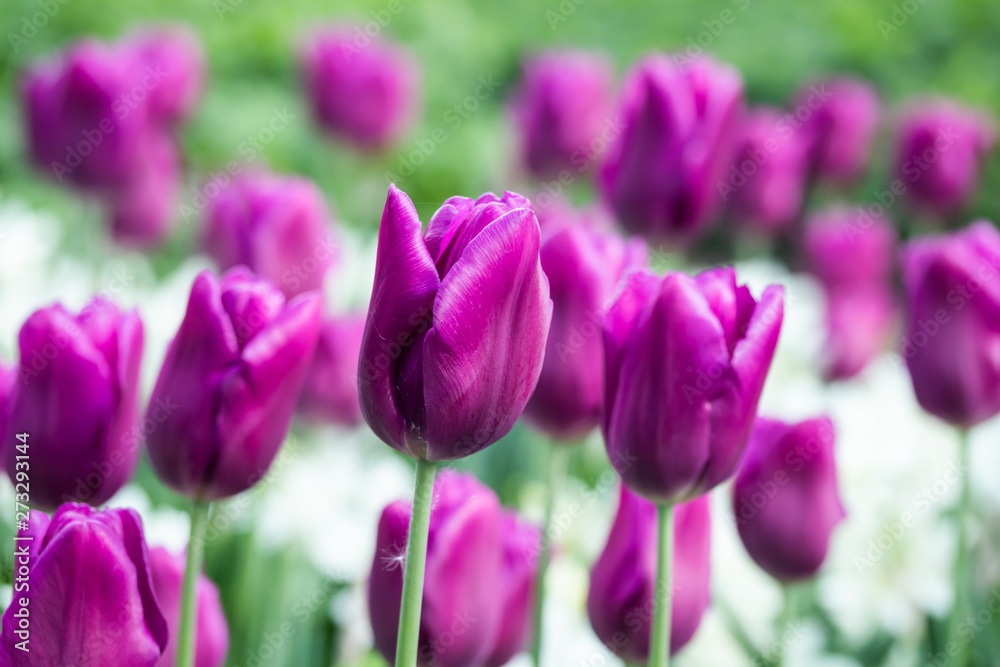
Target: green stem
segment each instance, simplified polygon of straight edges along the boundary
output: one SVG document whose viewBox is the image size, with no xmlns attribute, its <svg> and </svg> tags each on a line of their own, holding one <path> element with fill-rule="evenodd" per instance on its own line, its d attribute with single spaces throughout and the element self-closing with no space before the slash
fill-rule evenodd
<svg viewBox="0 0 1000 667">
<path fill-rule="evenodd" d="M 953 572 L 954 602 L 949 623 L 949 644 L 954 643 L 958 654 L 953 654 L 946 645 L 946 650 L 956 658 L 954 664 L 961 666 L 968 663 L 968 644 L 960 635 L 960 626 L 971 613 L 970 594 L 970 572 L 969 568 L 970 552 L 968 526 L 972 509 L 971 490 L 971 471 L 969 457 L 969 430 L 963 428 L 960 432 L 959 447 L 959 464 L 961 472 L 961 490 L 955 517 L 957 533 L 956 554 Z"/>
<path fill-rule="evenodd" d="M 657 573 L 653 622 L 648 667 L 668 667 L 670 660 L 670 650 L 672 575 L 673 529 L 673 503 L 664 503 L 657 506 L 658 530 Z"/>
<path fill-rule="evenodd" d="M 783 600 L 783 608 L 777 620 L 778 624 L 776 630 L 776 646 L 780 646 L 781 650 L 776 656 L 774 660 L 774 664 L 779 667 L 783 664 L 786 651 L 788 647 L 784 644 L 784 638 L 788 629 L 794 622 L 798 616 L 798 600 L 799 588 L 795 583 L 785 582 L 782 584 Z"/>
<path fill-rule="evenodd" d="M 543 618 L 545 591 L 545 579 L 551 557 L 552 544 L 549 535 L 556 502 L 566 472 L 570 450 L 568 445 L 553 443 L 550 447 L 550 455 L 548 463 L 549 484 L 540 550 L 535 590 L 532 644 L 531 655 L 534 667 L 540 667 L 543 629 Z"/>
<path fill-rule="evenodd" d="M 417 459 L 414 492 L 404 566 L 403 584 L 396 652 L 395 667 L 416 667 L 426 557 L 436 464 L 422 459 Z"/>
<path fill-rule="evenodd" d="M 195 648 L 195 632 L 198 612 L 197 605 L 197 582 L 202 569 L 204 552 L 204 537 L 211 504 L 197 499 L 192 502 L 190 537 L 187 552 L 186 565 L 183 583 L 176 658 L 177 667 L 190 667 L 194 666 Z"/>
</svg>

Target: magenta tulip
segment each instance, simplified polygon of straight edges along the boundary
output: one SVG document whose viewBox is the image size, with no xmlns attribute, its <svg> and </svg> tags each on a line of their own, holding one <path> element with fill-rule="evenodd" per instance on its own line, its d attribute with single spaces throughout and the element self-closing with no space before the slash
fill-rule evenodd
<svg viewBox="0 0 1000 667">
<path fill-rule="evenodd" d="M 796 111 L 810 110 L 802 132 L 809 139 L 811 168 L 817 177 L 842 184 L 851 183 L 862 175 L 866 167 L 879 121 L 880 107 L 877 93 L 871 85 L 861 80 L 843 77 L 808 84 L 795 96 Z"/>
<path fill-rule="evenodd" d="M 309 421 L 355 426 L 363 421 L 358 393 L 358 362 L 366 318 L 363 314 L 325 319 L 322 325 L 315 353 L 298 403 L 298 412 Z"/>
</svg>

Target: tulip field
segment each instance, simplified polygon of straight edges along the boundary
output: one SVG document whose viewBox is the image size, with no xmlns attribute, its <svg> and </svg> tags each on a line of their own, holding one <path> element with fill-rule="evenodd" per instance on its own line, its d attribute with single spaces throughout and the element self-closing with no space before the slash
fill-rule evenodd
<svg viewBox="0 0 1000 667">
<path fill-rule="evenodd" d="M 0 446 L 0 667 L 986 667 L 1000 665 L 1000 303 L 1000 5 L 982 0 L 776 4 L 752 0 L 448 3 L 429 0 L 206 0 L 9 0 L 0 15 Z"/>
</svg>

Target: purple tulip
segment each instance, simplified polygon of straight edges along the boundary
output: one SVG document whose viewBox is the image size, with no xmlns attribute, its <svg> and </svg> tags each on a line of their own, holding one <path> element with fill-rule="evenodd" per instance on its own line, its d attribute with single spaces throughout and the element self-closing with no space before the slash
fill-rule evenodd
<svg viewBox="0 0 1000 667">
<path fill-rule="evenodd" d="M 363 314 L 326 319 L 322 325 L 315 353 L 298 403 L 298 412 L 309 421 L 356 426 L 363 421 L 358 394 L 358 362 L 366 318 Z"/>
<path fill-rule="evenodd" d="M 124 245 L 141 248 L 152 248 L 163 242 L 169 233 L 175 219 L 175 204 L 180 187 L 181 175 L 180 159 L 171 138 L 161 133 L 158 140 L 151 142 L 146 153 L 129 178 L 125 185 L 109 196 L 111 212 L 111 232 L 116 241 Z"/>
<path fill-rule="evenodd" d="M 521 135 L 522 159 L 529 172 L 540 178 L 550 177 L 565 169 L 575 173 L 585 171 L 604 148 L 614 127 L 610 113 L 613 88 L 613 67 L 606 57 L 584 51 L 547 51 L 524 64 L 524 80 L 512 103 L 512 110 Z"/>
<path fill-rule="evenodd" d="M 583 223 L 553 221 L 545 225 L 540 253 L 541 265 L 549 281 L 553 305 L 552 323 L 547 341 L 544 362 L 537 386 L 525 409 L 527 419 L 555 439 L 569 441 L 583 436 L 599 424 L 603 398 L 604 376 L 600 324 L 621 279 L 628 271 L 648 264 L 648 255 L 644 244 L 637 240 L 625 241 L 614 232 Z"/>
<path fill-rule="evenodd" d="M 752 559 L 770 575 L 782 581 L 792 581 L 812 577 L 818 571 L 826 557 L 832 530 L 846 517 L 838 492 L 834 452 L 835 430 L 829 418 L 823 417 L 792 424 L 764 418 L 757 419 L 733 486 L 733 505 L 739 535 Z"/>
<path fill-rule="evenodd" d="M 176 647 L 180 617 L 181 593 L 185 567 L 184 555 L 174 555 L 161 547 L 149 550 L 149 566 L 153 588 L 161 611 L 166 619 L 169 629 L 169 640 L 157 667 L 175 667 Z M 195 637 L 195 667 L 218 667 L 223 664 L 229 647 L 229 632 L 217 587 L 202 573 L 196 585 L 197 605 L 197 623 Z"/>
<path fill-rule="evenodd" d="M 775 350 L 783 316 L 783 290 L 779 285 L 766 288 L 758 304 L 746 286 L 737 286 L 733 267 L 706 270 L 694 278 L 682 273 L 668 273 L 662 280 L 647 270 L 634 272 L 604 320 L 605 400 L 603 427 L 608 456 L 630 490 L 656 502 L 680 502 L 706 492 L 733 474 L 753 424 L 760 394 Z"/>
<path fill-rule="evenodd" d="M 147 421 L 155 421 L 155 428 L 147 429 L 146 443 L 154 470 L 163 482 L 180 493 L 203 500 L 218 500 L 248 489 L 263 477 L 284 440 L 319 337 L 321 304 L 318 294 L 305 294 L 287 303 L 279 289 L 240 266 L 226 273 L 221 281 L 208 271 L 201 272 L 194 281 L 184 320 L 170 345 L 150 400 Z"/>
<path fill-rule="evenodd" d="M 953 235 L 922 238 L 909 243 L 903 251 L 904 285 L 908 303 L 908 322 L 902 348 L 920 405 L 928 412 L 950 423 L 963 427 L 970 427 L 996 415 L 1000 410 L 1000 288 L 997 277 L 1000 266 L 1000 234 L 990 222 L 980 221 Z"/>
<path fill-rule="evenodd" d="M 622 660 L 629 663 L 645 663 L 648 658 L 651 628 L 655 604 L 658 533 L 656 507 L 653 503 L 632 493 L 622 484 L 619 505 L 606 546 L 593 567 L 587 601 L 587 609 L 591 624 L 599 639 Z M 710 546 L 711 528 L 710 505 L 707 495 L 676 506 L 674 519 L 670 642 L 671 654 L 675 654 L 689 642 L 697 630 L 710 599 Z"/>
<path fill-rule="evenodd" d="M 28 530 L 20 533 L 31 540 L 18 543 L 18 549 L 27 545 L 29 556 L 17 555 L 17 567 L 26 566 L 27 574 L 22 577 L 19 569 L 16 575 L 25 588 L 15 590 L 13 602 L 3 615 L 0 645 L 0 664 L 21 667 L 52 667 L 56 665 L 72 665 L 76 667 L 155 667 L 167 642 L 167 625 L 160 611 L 151 585 L 147 553 L 140 519 L 133 510 L 96 511 L 85 505 L 65 504 L 55 513 L 50 521 L 42 512 L 31 511 Z M 27 609 L 31 626 L 24 632 L 17 612 Z M 23 641 L 26 650 L 19 650 L 18 644 Z"/>
<path fill-rule="evenodd" d="M 535 585 L 538 573 L 539 547 L 542 537 L 541 531 L 534 525 L 521 519 L 515 511 L 506 511 L 504 515 L 501 531 L 502 553 L 500 584 L 504 592 L 497 638 L 489 659 L 484 663 L 485 667 L 500 667 L 508 662 L 517 654 L 525 649 L 532 636 L 534 612 Z"/>
<path fill-rule="evenodd" d="M 751 227 L 762 232 L 776 232 L 788 226 L 799 214 L 804 197 L 808 167 L 808 145 L 796 134 L 786 135 L 779 131 L 782 126 L 782 113 L 776 109 L 758 108 L 749 112 L 742 123 L 740 140 L 735 165 L 747 180 L 739 187 L 726 188 L 725 198 L 730 198 L 730 205 L 737 217 Z"/>
<path fill-rule="evenodd" d="M 367 35 L 359 28 L 336 27 L 328 29 L 316 35 L 304 52 L 301 61 L 306 92 L 316 122 L 328 131 L 362 148 L 370 150 L 381 149 L 397 141 L 413 122 L 419 106 L 421 72 L 412 56 L 396 46 Z"/>
<path fill-rule="evenodd" d="M 866 167 L 879 121 L 880 107 L 877 93 L 871 85 L 861 80 L 844 77 L 816 82 L 803 87 L 796 96 L 796 110 L 810 111 L 803 130 L 810 144 L 810 162 L 816 176 L 835 182 L 846 184 L 854 181 L 862 175 Z"/>
<path fill-rule="evenodd" d="M 510 591 L 504 586 L 503 561 L 506 552 L 500 534 L 505 521 L 496 495 L 470 475 L 444 470 L 438 476 L 434 488 L 420 624 L 418 663 L 421 667 L 479 667 L 490 657 L 498 637 L 505 605 L 501 603 Z M 403 579 L 403 564 L 410 518 L 410 502 L 396 501 L 385 508 L 379 522 L 376 549 L 368 590 L 369 611 L 376 649 L 390 662 L 395 656 Z"/>
<path fill-rule="evenodd" d="M 14 391 L 17 381 L 17 373 L 15 368 L 6 366 L 0 361 L 0 446 L 2 446 L 3 439 L 6 437 L 8 420 Z M 0 464 L 2 464 L 2 456 L 0 456 Z"/>
<path fill-rule="evenodd" d="M 742 106 L 743 85 L 739 74 L 729 66 L 721 65 L 706 57 L 697 59 L 684 66 L 677 65 L 668 55 L 654 54 L 640 61 L 627 78 L 620 115 L 625 127 L 608 149 L 608 158 L 602 168 L 600 181 L 604 195 L 620 222 L 631 232 L 659 240 L 682 239 L 696 235 L 712 218 L 722 201 L 718 187 L 731 165 Z"/>
<path fill-rule="evenodd" d="M 147 104 L 154 119 L 165 124 L 176 124 L 190 115 L 201 94 L 204 83 L 204 55 L 197 36 L 185 27 L 177 25 L 164 25 L 143 29 L 126 40 L 125 45 L 134 52 L 140 65 L 144 67 L 144 75 L 149 83 Z"/>
<path fill-rule="evenodd" d="M 359 385 L 362 411 L 369 426 L 386 443 L 405 454 L 433 461 L 450 460 L 475 453 L 507 434 L 522 411 L 538 382 L 552 313 L 549 285 L 539 261 L 539 227 L 529 201 L 519 195 L 506 192 L 501 199 L 489 192 L 476 200 L 453 196 L 433 215 L 423 236 L 415 208 L 405 193 L 390 185 L 379 234 L 375 279 L 361 350 Z"/>
<path fill-rule="evenodd" d="M 211 201 L 205 212 L 202 243 L 206 251 L 225 270 L 241 264 L 247 266 L 257 275 L 274 283 L 289 297 L 308 291 L 321 289 L 326 271 L 337 257 L 337 251 L 331 238 L 330 217 L 322 194 L 315 184 L 305 178 L 261 173 L 250 173 L 238 177 Z"/>
<path fill-rule="evenodd" d="M 10 400 L 9 418 L 2 445 L 2 465 L 14 482 L 19 442 L 14 433 L 29 433 L 31 502 L 35 507 L 50 510 L 69 500 L 101 505 L 130 479 L 138 461 L 138 384 L 143 345 L 143 326 L 136 311 L 120 312 L 116 306 L 98 298 L 92 301 L 75 317 L 59 304 L 34 312 L 19 331 L 20 367 Z"/>
<path fill-rule="evenodd" d="M 914 206 L 940 216 L 955 214 L 966 204 L 977 186 L 981 161 L 994 142 L 993 133 L 979 115 L 961 108 L 946 100 L 932 100 L 913 105 L 902 118 L 897 136 L 895 161 L 896 175 L 905 195 Z"/>
</svg>

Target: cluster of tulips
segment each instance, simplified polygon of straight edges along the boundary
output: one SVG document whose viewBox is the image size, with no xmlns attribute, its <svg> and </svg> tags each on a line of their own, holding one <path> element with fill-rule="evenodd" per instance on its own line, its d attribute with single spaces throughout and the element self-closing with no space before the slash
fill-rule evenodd
<svg viewBox="0 0 1000 667">
<path fill-rule="evenodd" d="M 845 516 L 837 485 L 834 424 L 824 415 L 791 424 L 756 415 L 783 321 L 783 289 L 772 285 L 755 297 L 729 266 L 660 275 L 651 270 L 646 242 L 694 248 L 716 219 L 727 233 L 786 240 L 828 294 L 828 335 L 823 373 L 831 381 L 854 377 L 883 349 L 894 324 L 896 235 L 890 203 L 807 209 L 816 188 L 841 189 L 862 177 L 882 113 L 873 87 L 847 78 L 808 84 L 785 109 L 744 108 L 743 82 L 736 70 L 709 59 L 653 54 L 634 64 L 616 98 L 610 64 L 594 54 L 552 51 L 530 61 L 510 107 L 520 135 L 523 173 L 539 180 L 593 171 L 602 207 L 579 213 L 564 204 L 537 207 L 519 193 L 448 198 L 424 225 L 407 194 L 390 184 L 379 228 L 374 284 L 367 313 L 325 315 L 320 294 L 327 269 L 336 262 L 329 212 L 318 189 L 306 179 L 257 171 L 233 179 L 204 210 L 199 244 L 224 273 L 200 273 L 143 412 L 138 383 L 144 331 L 139 314 L 97 298 L 75 315 L 59 304 L 36 311 L 20 329 L 20 363 L 2 373 L 0 461 L 12 480 L 29 471 L 33 512 L 20 533 L 30 545 L 31 651 L 21 650 L 19 595 L 4 615 L 0 653 L 8 665 L 220 666 L 229 636 L 216 592 L 201 572 L 205 525 L 212 503 L 245 491 L 264 478 L 297 413 L 309 421 L 357 425 L 363 419 L 379 439 L 415 461 L 414 498 L 386 506 L 379 523 L 367 598 L 376 649 L 397 666 L 496 667 L 530 646 L 537 664 L 543 638 L 540 610 L 552 531 L 526 521 L 472 475 L 439 468 L 501 441 L 520 417 L 551 438 L 553 459 L 598 427 L 621 485 L 618 509 L 604 550 L 593 565 L 586 611 L 601 642 L 627 662 L 662 666 L 693 637 L 710 602 L 710 490 L 732 479 L 732 515 L 751 559 L 781 583 L 809 579 L 821 569 L 834 528 Z M 52 175 L 115 202 L 114 237 L 147 245 L 164 239 L 177 175 L 172 129 L 190 113 L 202 80 L 200 51 L 189 37 L 166 31 L 109 47 L 87 41 L 25 74 L 24 104 L 29 154 L 47 171 L 106 120 L 108 127 L 75 168 Z M 908 324 L 902 346 L 917 398 L 926 411 L 965 431 L 1000 412 L 1000 232 L 983 220 L 963 230 L 914 240 L 900 254 Z M 302 54 L 303 77 L 317 123 L 363 150 L 384 150 L 412 123 L 419 90 L 416 67 L 399 49 L 341 28 L 320 33 Z M 899 121 L 892 195 L 907 219 L 955 223 L 976 187 L 978 164 L 992 141 L 985 120 L 948 102 L 915 103 Z M 191 541 L 185 558 L 145 546 L 139 517 L 131 510 L 96 510 L 131 478 L 144 448 L 160 481 L 192 502 Z M 967 492 L 958 516 L 955 619 L 969 602 Z M 115 111 L 157 62 L 167 74 L 124 114 Z M 19 459 L 27 432 L 30 465 Z M 638 237 L 625 239 L 611 221 Z"/>
</svg>

